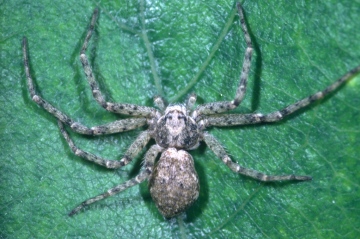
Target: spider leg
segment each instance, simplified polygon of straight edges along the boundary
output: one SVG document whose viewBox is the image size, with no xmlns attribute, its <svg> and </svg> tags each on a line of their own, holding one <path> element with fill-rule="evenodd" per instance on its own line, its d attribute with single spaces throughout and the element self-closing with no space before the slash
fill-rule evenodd
<svg viewBox="0 0 360 239">
<path fill-rule="evenodd" d="M 97 135 L 108 134 L 126 131 L 140 127 L 146 124 L 146 118 L 137 118 L 118 120 L 114 122 L 107 124 L 90 128 L 83 125 L 73 120 L 56 108 L 46 101 L 40 96 L 36 93 L 34 82 L 31 76 L 30 72 L 28 56 L 27 51 L 27 40 L 24 36 L 22 46 L 23 44 L 24 66 L 27 79 L 27 86 L 32 100 L 47 111 L 53 115 L 59 120 L 64 123 L 70 126 L 75 132 L 88 135 Z"/>
<path fill-rule="evenodd" d="M 150 139 L 150 135 L 149 131 L 142 132 L 130 146 L 125 153 L 125 154 L 121 160 L 110 160 L 102 158 L 98 156 L 82 150 L 76 146 L 65 129 L 63 123 L 60 121 L 58 121 L 58 125 L 61 133 L 71 149 L 75 155 L 97 164 L 103 166 L 107 168 L 119 168 L 124 166 L 131 162 L 134 157 L 140 152 L 140 150 L 146 146 Z"/>
<path fill-rule="evenodd" d="M 24 36 L 22 44 L 23 50 L 24 66 L 27 79 L 27 85 L 30 96 L 32 100 L 51 114 L 55 116 L 59 120 L 64 123 L 68 125 L 76 132 L 81 134 L 92 135 L 97 135 L 108 134 L 126 131 L 140 127 L 146 124 L 147 120 L 144 118 L 137 118 L 118 120 L 114 122 L 107 124 L 90 128 L 83 125 L 73 120 L 65 114 L 46 101 L 40 96 L 36 93 L 34 82 L 30 73 L 29 61 L 27 51 L 27 40 Z"/>
<path fill-rule="evenodd" d="M 313 179 L 309 176 L 290 175 L 286 175 L 276 176 L 274 175 L 267 175 L 265 174 L 252 169 L 249 169 L 245 168 L 238 164 L 232 161 L 225 151 L 224 149 L 218 141 L 213 136 L 206 132 L 204 132 L 203 137 L 204 141 L 215 154 L 218 157 L 233 171 L 240 174 L 265 182 L 276 181 L 304 181 Z"/>
<path fill-rule="evenodd" d="M 98 126 L 94 126 L 90 128 L 92 135 L 100 135 L 117 133 L 132 130 L 140 127 L 146 124 L 147 122 L 146 118 L 129 118 L 125 119 L 117 120 L 113 122 Z"/>
<path fill-rule="evenodd" d="M 209 116 L 205 116 L 203 120 L 203 124 L 207 127 L 214 126 L 228 126 L 239 125 L 254 124 L 266 122 L 276 122 L 281 120 L 285 117 L 300 109 L 301 109 L 316 101 L 321 99 L 335 91 L 344 84 L 356 74 L 360 72 L 360 66 L 357 66 L 348 72 L 333 83 L 323 90 L 318 92 L 284 108 L 281 110 L 270 113 L 264 115 L 260 113 L 252 114 L 229 114 Z"/>
<path fill-rule="evenodd" d="M 246 25 L 243 12 L 240 3 L 237 3 L 237 6 L 239 14 L 240 22 L 246 43 L 247 47 L 245 53 L 239 85 L 237 89 L 235 97 L 233 101 L 216 102 L 199 105 L 194 111 L 192 115 L 193 119 L 201 115 L 208 115 L 220 113 L 225 112 L 231 110 L 235 108 L 240 104 L 244 97 L 246 92 L 246 87 L 249 73 L 251 65 L 251 60 L 253 48 L 252 47 L 251 38 Z"/>
<path fill-rule="evenodd" d="M 153 107 L 139 106 L 134 104 L 118 103 L 106 102 L 104 97 L 102 93 L 99 88 L 98 84 L 96 81 L 87 57 L 86 55 L 86 51 L 94 29 L 98 13 L 98 9 L 96 8 L 93 13 L 92 19 L 84 42 L 80 54 L 80 58 L 86 77 L 91 88 L 94 99 L 99 103 L 102 107 L 111 112 L 128 115 L 143 116 L 153 116 L 157 113 L 156 109 L 152 108 Z"/>
<path fill-rule="evenodd" d="M 157 145 L 153 145 L 148 151 L 145 156 L 145 166 L 144 164 L 145 169 L 138 175 L 136 177 L 129 180 L 112 188 L 108 190 L 104 193 L 89 199 L 83 202 L 78 206 L 71 211 L 68 215 L 71 216 L 75 214 L 85 207 L 93 203 L 111 196 L 121 192 L 146 180 L 149 178 L 153 170 L 155 160 L 158 154 L 164 149 Z"/>
<path fill-rule="evenodd" d="M 188 97 L 186 103 L 186 108 L 188 112 L 189 113 L 190 113 L 195 104 L 197 97 L 198 96 L 194 93 L 191 93 Z"/>
<path fill-rule="evenodd" d="M 165 100 L 160 96 L 155 96 L 153 100 L 154 100 L 154 105 L 155 103 L 156 107 L 158 107 L 162 113 L 165 111 L 166 105 Z"/>
</svg>

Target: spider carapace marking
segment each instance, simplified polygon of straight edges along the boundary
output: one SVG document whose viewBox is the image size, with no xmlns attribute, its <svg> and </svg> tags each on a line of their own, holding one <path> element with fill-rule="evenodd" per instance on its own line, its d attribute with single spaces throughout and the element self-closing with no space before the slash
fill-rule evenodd
<svg viewBox="0 0 360 239">
<path fill-rule="evenodd" d="M 199 129 L 198 124 L 194 119 L 186 114 L 186 107 L 179 105 L 174 105 L 166 108 L 164 116 L 160 117 L 155 124 L 155 128 L 152 133 L 153 136 L 157 144 L 162 147 L 167 148 L 171 147 L 181 149 L 189 149 L 197 147 L 199 143 L 200 133 Z"/>
<path fill-rule="evenodd" d="M 266 122 L 276 122 L 317 100 L 321 99 L 338 88 L 360 71 L 360 66 L 353 69 L 323 90 L 296 102 L 278 111 L 267 114 L 256 113 L 252 114 L 223 114 L 239 106 L 244 97 L 250 68 L 253 48 L 240 4 L 237 5 L 240 21 L 246 44 L 245 54 L 238 88 L 232 101 L 217 102 L 195 105 L 196 99 L 195 93 L 190 95 L 184 105 L 178 104 L 166 106 L 164 100 L 160 97 L 154 97 L 154 103 L 157 108 L 121 103 L 107 102 L 96 82 L 86 54 L 87 48 L 94 28 L 98 13 L 96 8 L 93 14 L 89 29 L 80 54 L 80 59 L 94 98 L 102 107 L 111 112 L 132 116 L 132 118 L 122 119 L 106 124 L 89 128 L 75 121 L 57 109 L 37 94 L 30 72 L 28 58 L 27 41 L 24 36 L 22 45 L 23 49 L 24 63 L 28 89 L 32 100 L 56 117 L 62 135 L 73 152 L 80 157 L 108 168 L 119 168 L 126 165 L 147 145 L 151 138 L 155 139 L 156 144 L 150 147 L 145 156 L 143 170 L 134 178 L 116 186 L 97 196 L 83 202 L 68 214 L 72 216 L 88 205 L 118 193 L 148 179 L 150 193 L 157 207 L 165 218 L 171 218 L 183 212 L 199 197 L 199 180 L 194 167 L 193 157 L 186 151 L 197 148 L 200 142 L 204 141 L 217 157 L 221 159 L 232 171 L 264 182 L 285 180 L 302 181 L 311 180 L 310 176 L 285 175 L 281 176 L 270 176 L 254 170 L 245 168 L 231 160 L 221 144 L 210 134 L 204 130 L 209 127 L 254 124 Z M 65 129 L 64 124 L 77 133 L 88 135 L 99 135 L 117 133 L 127 131 L 147 125 L 147 129 L 139 135 L 127 150 L 121 160 L 109 160 L 82 150 L 76 146 Z M 156 157 L 161 154 L 160 158 L 156 163 Z"/>
</svg>

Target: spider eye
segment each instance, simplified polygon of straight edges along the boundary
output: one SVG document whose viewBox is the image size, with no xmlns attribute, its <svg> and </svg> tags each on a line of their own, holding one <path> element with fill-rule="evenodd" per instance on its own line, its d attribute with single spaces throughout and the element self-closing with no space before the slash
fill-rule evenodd
<svg viewBox="0 0 360 239">
<path fill-rule="evenodd" d="M 176 118 L 178 118 L 178 120 L 183 120 L 185 123 L 187 119 L 184 115 L 180 115 Z"/>
<path fill-rule="evenodd" d="M 167 116 L 167 119 L 172 120 L 172 116 Z"/>
</svg>

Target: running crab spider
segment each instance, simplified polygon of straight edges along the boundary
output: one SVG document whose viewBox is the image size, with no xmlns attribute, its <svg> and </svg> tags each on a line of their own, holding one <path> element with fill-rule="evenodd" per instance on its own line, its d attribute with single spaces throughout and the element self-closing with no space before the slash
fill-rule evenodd
<svg viewBox="0 0 360 239">
<path fill-rule="evenodd" d="M 207 103 L 195 106 L 196 94 L 190 95 L 184 104 L 166 105 L 164 100 L 160 97 L 155 97 L 154 102 L 156 108 L 125 103 L 115 103 L 106 101 L 96 81 L 87 57 L 86 51 L 93 32 L 98 14 L 98 8 L 94 11 L 90 25 L 80 53 L 80 59 L 94 98 L 100 106 L 113 113 L 127 115 L 132 117 L 115 121 L 104 125 L 89 127 L 75 121 L 46 101 L 36 92 L 34 82 L 30 74 L 27 45 L 27 40 L 24 36 L 22 44 L 25 70 L 27 81 L 27 86 L 32 100 L 57 118 L 59 127 L 62 135 L 75 155 L 110 169 L 120 168 L 130 163 L 135 156 L 149 143 L 150 139 L 154 139 L 156 144 L 151 146 L 145 155 L 144 169 L 135 177 L 108 190 L 104 193 L 89 199 L 83 202 L 69 213 L 70 216 L 75 214 L 88 205 L 123 191 L 144 181 L 148 180 L 151 195 L 158 209 L 165 218 L 171 218 L 185 211 L 199 197 L 199 180 L 194 167 L 193 157 L 187 151 L 197 148 L 202 140 L 232 171 L 264 182 L 279 181 L 304 181 L 311 180 L 311 176 L 288 175 L 274 176 L 265 174 L 252 169 L 248 169 L 232 161 L 220 143 L 210 134 L 205 130 L 210 127 L 242 125 L 277 122 L 296 111 L 301 109 L 335 91 L 352 77 L 360 71 L 360 66 L 354 68 L 323 90 L 303 99 L 280 110 L 267 114 L 224 114 L 236 108 L 242 101 L 245 95 L 247 82 L 249 74 L 253 49 L 251 40 L 239 2 L 237 5 L 240 21 L 246 44 L 245 54 L 239 84 L 233 100 L 229 101 Z M 119 133 L 135 129 L 147 125 L 147 129 L 139 135 L 127 150 L 121 160 L 117 161 L 105 159 L 85 151 L 77 147 L 65 129 L 65 125 L 77 133 L 87 135 L 101 135 Z M 159 154 L 160 158 L 156 161 Z"/>
</svg>

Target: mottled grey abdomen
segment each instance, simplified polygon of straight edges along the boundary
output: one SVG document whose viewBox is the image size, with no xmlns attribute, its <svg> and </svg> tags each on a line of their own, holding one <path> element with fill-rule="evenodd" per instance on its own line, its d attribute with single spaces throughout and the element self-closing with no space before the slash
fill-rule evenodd
<svg viewBox="0 0 360 239">
<path fill-rule="evenodd" d="M 149 187 L 151 195 L 158 209 L 165 218 L 171 218 L 185 211 L 199 196 L 199 181 L 198 176 L 195 170 L 192 156 L 187 152 L 183 150 L 178 150 L 174 148 L 170 148 L 163 152 L 149 180 Z"/>
</svg>

